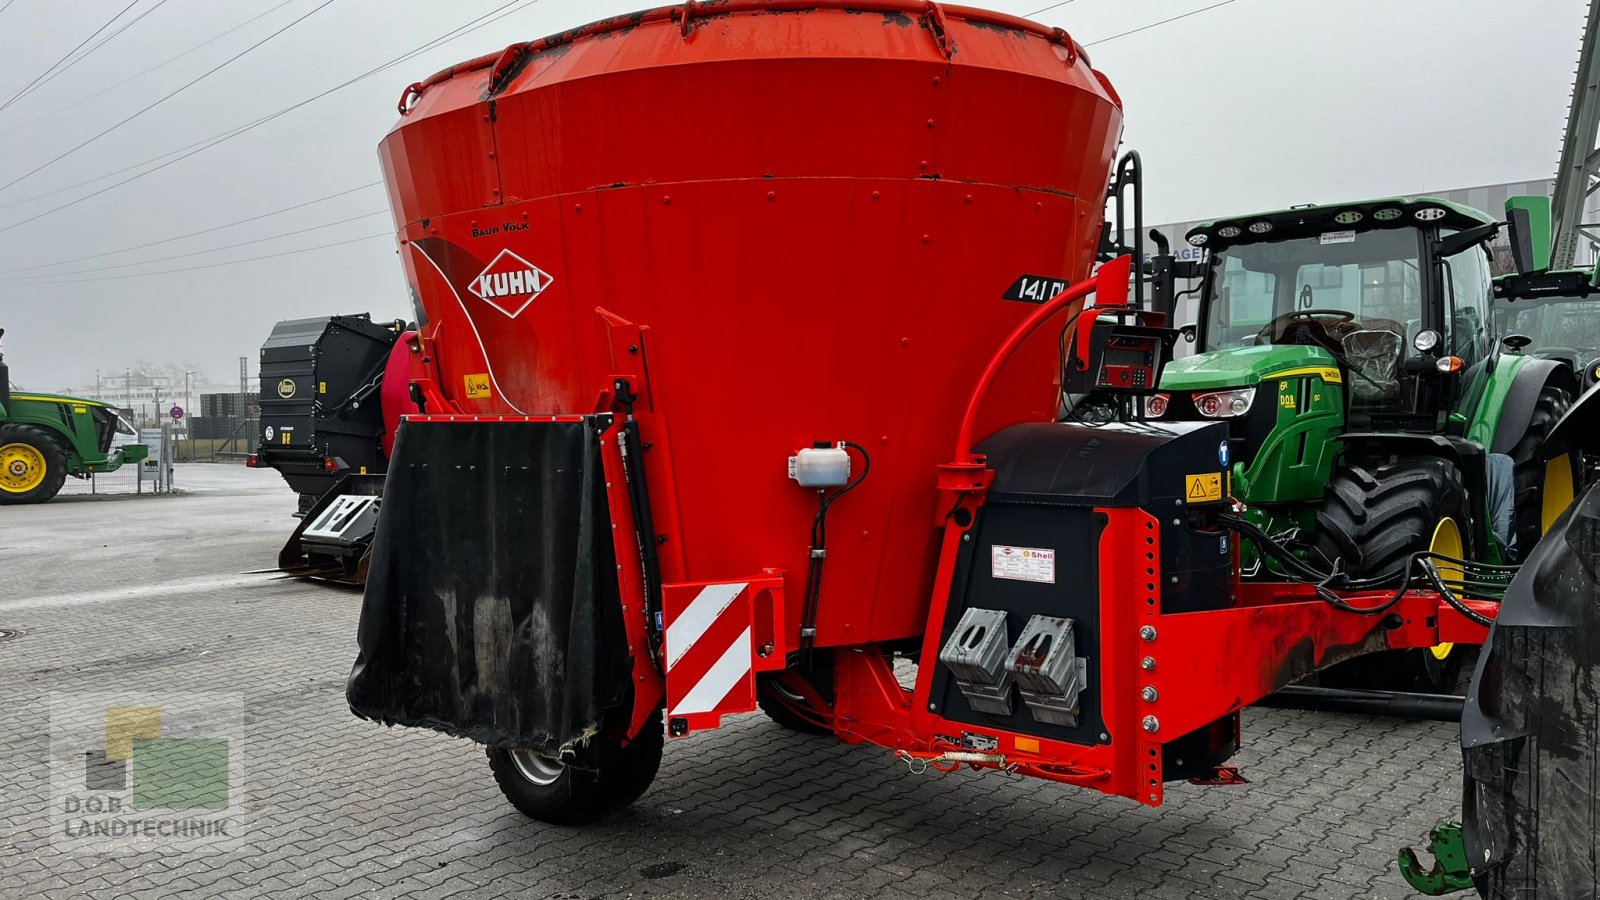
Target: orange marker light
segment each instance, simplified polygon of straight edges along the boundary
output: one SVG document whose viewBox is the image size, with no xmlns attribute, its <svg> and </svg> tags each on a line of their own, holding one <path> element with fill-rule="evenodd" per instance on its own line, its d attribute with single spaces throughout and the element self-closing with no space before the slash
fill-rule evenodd
<svg viewBox="0 0 1600 900">
<path fill-rule="evenodd" d="M 1438 359 L 1436 365 L 1439 371 L 1443 373 L 1454 373 L 1460 371 L 1463 366 L 1463 360 L 1457 356 L 1446 356 Z"/>
</svg>

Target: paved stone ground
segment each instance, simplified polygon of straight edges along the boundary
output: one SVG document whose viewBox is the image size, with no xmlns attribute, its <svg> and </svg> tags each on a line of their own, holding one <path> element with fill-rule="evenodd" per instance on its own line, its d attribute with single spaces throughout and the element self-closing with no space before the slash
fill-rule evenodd
<svg viewBox="0 0 1600 900">
<path fill-rule="evenodd" d="M 0 509 L 0 628 L 26 632 L 0 644 L 0 754 L 7 783 L 0 805 L 0 897 L 253 896 L 339 898 L 706 896 L 756 897 L 1393 898 L 1412 896 L 1392 867 L 1394 851 L 1458 809 L 1459 758 L 1452 726 L 1272 710 L 1247 712 L 1241 764 L 1253 783 L 1232 789 L 1174 785 L 1160 811 L 1046 782 L 973 774 L 913 776 L 885 751 L 788 733 L 757 715 L 669 745 L 659 779 L 638 805 L 598 826 L 574 831 L 532 823 L 502 801 L 476 745 L 426 732 L 385 729 L 350 716 L 341 692 L 353 655 L 358 593 L 238 574 L 271 564 L 295 501 L 271 472 L 186 466 L 179 479 L 194 494 Z M 47 706 L 50 696 L 111 691 L 129 699 L 178 690 L 242 694 L 248 709 L 235 777 L 252 823 L 243 850 L 224 854 L 150 852 L 109 856 L 62 852 L 49 829 Z"/>
</svg>

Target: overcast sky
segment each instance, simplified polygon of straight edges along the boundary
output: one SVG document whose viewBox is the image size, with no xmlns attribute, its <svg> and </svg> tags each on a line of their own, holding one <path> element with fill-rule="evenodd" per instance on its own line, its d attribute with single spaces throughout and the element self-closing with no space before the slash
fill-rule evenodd
<svg viewBox="0 0 1600 900">
<path fill-rule="evenodd" d="M 383 191 L 375 186 L 271 218 L 117 255 L 99 254 L 208 229 L 378 180 L 375 147 L 394 120 L 402 87 L 456 61 L 644 5 L 601 0 L 518 0 L 504 18 L 138 180 L 23 224 L 18 224 L 150 167 L 72 187 L 246 125 L 368 71 L 504 6 L 508 0 L 135 0 L 133 8 L 89 45 L 149 12 L 91 55 L 0 111 L 0 185 L 0 240 L 0 320 L 14 381 L 36 390 L 94 383 L 96 368 L 111 375 L 140 360 L 197 366 L 218 381 L 236 380 L 239 355 L 252 359 L 276 319 L 365 310 L 386 318 L 407 314 L 404 286 L 391 240 L 359 238 L 391 232 Z M 1233 0 L 1187 18 L 1090 47 L 1093 63 L 1111 79 L 1125 101 L 1126 145 L 1142 151 L 1147 174 L 1147 222 L 1158 223 L 1315 202 L 1549 177 L 1555 168 L 1584 15 L 1583 0 Z M 0 0 L 0 104 L 12 97 L 125 6 L 126 0 Z M 1075 0 L 1036 16 L 1088 43 L 1214 4 L 1218 0 Z M 310 17 L 136 119 L 32 174 L 26 174 L 154 102 L 307 13 Z M 975 4 L 1027 15 L 1049 0 L 992 0 Z M 346 220 L 353 221 L 214 253 L 196 252 Z M 343 241 L 353 243 L 237 265 L 215 264 Z M 105 88 L 214 38 L 214 42 L 109 91 Z M 18 269 L 91 256 L 95 258 L 51 268 Z"/>
</svg>

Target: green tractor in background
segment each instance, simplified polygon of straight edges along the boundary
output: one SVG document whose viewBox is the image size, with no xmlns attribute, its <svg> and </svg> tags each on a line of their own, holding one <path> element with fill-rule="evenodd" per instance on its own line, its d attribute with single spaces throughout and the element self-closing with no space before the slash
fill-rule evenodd
<svg viewBox="0 0 1600 900">
<path fill-rule="evenodd" d="M 13 392 L 4 358 L 0 353 L 0 506 L 47 502 L 58 493 L 68 475 L 80 478 L 116 470 L 126 463 L 137 463 L 147 457 L 149 448 L 135 443 L 112 450 L 116 434 L 134 434 L 134 430 L 105 403 L 78 398 Z"/>
<path fill-rule="evenodd" d="M 1600 381 L 1600 273 L 1593 269 L 1550 269 L 1550 200 L 1543 197 L 1513 197 L 1506 204 L 1506 215 L 1517 231 L 1530 235 L 1526 244 L 1513 244 L 1513 258 L 1517 271 L 1494 279 L 1496 321 L 1506 343 L 1529 355 L 1561 360 L 1579 374 L 1583 391 Z"/>
<path fill-rule="evenodd" d="M 1381 577 L 1405 569 L 1419 550 L 1491 565 L 1522 560 L 1575 495 L 1578 471 L 1565 456 L 1541 463 L 1539 445 L 1575 396 L 1579 382 L 1567 361 L 1524 354 L 1496 328 L 1487 244 L 1501 225 L 1481 212 L 1442 200 L 1418 196 L 1305 207 L 1201 223 L 1187 233 L 1189 243 L 1209 250 L 1201 274 L 1200 322 L 1183 329 L 1198 353 L 1170 363 L 1144 413 L 1151 420 L 1224 420 L 1231 429 L 1227 457 L 1234 496 L 1245 504 L 1251 521 L 1307 562 L 1357 578 Z M 1463 657 L 1443 644 L 1431 650 L 1373 654 L 1334 671 L 1344 686 L 1451 692 Z M 1247 543 L 1240 551 L 1244 572 L 1277 575 L 1276 565 Z"/>
</svg>

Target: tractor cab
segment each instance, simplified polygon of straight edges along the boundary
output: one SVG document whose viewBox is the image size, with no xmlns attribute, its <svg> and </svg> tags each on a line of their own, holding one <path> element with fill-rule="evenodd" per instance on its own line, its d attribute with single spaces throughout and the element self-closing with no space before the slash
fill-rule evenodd
<svg viewBox="0 0 1600 900">
<path fill-rule="evenodd" d="M 1189 242 L 1209 249 L 1197 334 L 1200 355 L 1169 370 L 1170 387 L 1178 388 L 1197 378 L 1208 383 L 1231 372 L 1245 386 L 1294 366 L 1321 364 L 1338 372 L 1324 382 L 1342 385 L 1348 426 L 1365 430 L 1431 432 L 1445 430 L 1450 412 L 1471 390 L 1496 352 L 1487 254 L 1477 248 L 1493 234 L 1495 221 L 1479 212 L 1442 201 L 1422 198 L 1296 209 L 1200 225 L 1189 233 Z M 1195 411 L 1207 417 L 1204 404 Z"/>
<path fill-rule="evenodd" d="M 1496 279 L 1494 287 L 1494 315 L 1504 345 L 1514 352 L 1540 358 L 1559 360 L 1581 374 L 1581 387 L 1585 389 L 1600 382 L 1600 286 L 1595 283 L 1594 271 L 1574 269 L 1510 274 Z"/>
</svg>

